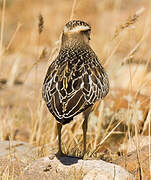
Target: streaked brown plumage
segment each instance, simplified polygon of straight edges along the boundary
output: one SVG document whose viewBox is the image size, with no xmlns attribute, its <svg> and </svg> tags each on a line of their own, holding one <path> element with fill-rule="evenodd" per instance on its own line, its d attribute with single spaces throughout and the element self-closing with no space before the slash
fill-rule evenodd
<svg viewBox="0 0 151 180">
<path fill-rule="evenodd" d="M 43 88 L 43 97 L 45 101 L 50 112 L 51 112 L 58 122 L 59 148 L 59 154 L 62 154 L 61 147 L 61 131 L 62 125 L 69 123 L 73 118 L 75 116 L 82 112 L 84 112 L 85 119 L 83 123 L 84 147 L 84 155 L 86 151 L 86 134 L 87 128 L 88 112 L 95 103 L 97 101 L 101 99 L 106 96 L 109 90 L 109 85 L 108 78 L 96 55 L 89 45 L 91 27 L 86 23 L 82 21 L 78 20 L 74 20 L 69 22 L 65 25 L 64 30 L 62 34 L 62 39 L 60 51 L 56 59 L 52 63 L 49 67 L 44 81 Z"/>
</svg>

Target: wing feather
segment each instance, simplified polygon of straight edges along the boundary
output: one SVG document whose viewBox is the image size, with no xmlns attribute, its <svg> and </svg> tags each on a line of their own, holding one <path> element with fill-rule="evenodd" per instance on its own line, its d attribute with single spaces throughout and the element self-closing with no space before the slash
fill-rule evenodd
<svg viewBox="0 0 151 180">
<path fill-rule="evenodd" d="M 94 104 L 99 99 L 104 97 L 108 93 L 109 87 L 108 79 L 107 75 L 98 60 L 94 52 L 93 52 L 88 55 L 78 56 L 78 52 L 74 57 L 72 53 L 73 58 L 71 61 L 71 56 L 64 57 L 64 61 L 60 60 L 59 57 L 51 64 L 49 68 L 44 82 L 43 89 L 43 96 L 51 113 L 54 115 L 57 120 L 64 124 L 70 121 L 75 116 L 86 109 L 90 106 Z M 88 52 L 82 51 L 86 53 Z"/>
</svg>

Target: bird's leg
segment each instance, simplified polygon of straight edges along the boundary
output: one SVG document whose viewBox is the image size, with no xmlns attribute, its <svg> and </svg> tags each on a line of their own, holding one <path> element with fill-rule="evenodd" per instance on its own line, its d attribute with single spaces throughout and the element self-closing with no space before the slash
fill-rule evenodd
<svg viewBox="0 0 151 180">
<path fill-rule="evenodd" d="M 83 135 L 83 159 L 86 153 L 86 137 L 88 125 L 88 119 L 89 115 L 92 110 L 92 106 L 91 106 L 83 112 L 84 118 L 83 125 L 82 123 Z"/>
<path fill-rule="evenodd" d="M 82 125 L 83 133 L 83 158 L 86 153 L 86 139 L 87 127 L 88 121 L 88 117 L 85 117 L 85 118 Z"/>
<path fill-rule="evenodd" d="M 61 123 L 57 123 L 58 139 L 58 147 L 59 149 L 57 155 L 59 156 L 63 156 L 64 155 L 61 148 L 61 134 L 62 124 Z"/>
</svg>

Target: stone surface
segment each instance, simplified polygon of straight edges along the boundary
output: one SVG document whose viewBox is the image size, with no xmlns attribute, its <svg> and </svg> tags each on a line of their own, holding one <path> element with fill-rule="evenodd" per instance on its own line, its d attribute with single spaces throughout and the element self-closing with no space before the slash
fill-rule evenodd
<svg viewBox="0 0 151 180">
<path fill-rule="evenodd" d="M 129 152 L 127 155 L 119 158 L 112 163 L 108 163 L 104 161 L 100 160 L 83 160 L 76 157 L 67 156 L 58 158 L 54 155 L 47 157 L 42 158 L 35 160 L 34 159 L 37 155 L 37 148 L 35 148 L 31 145 L 27 143 L 21 142 L 11 141 L 13 142 L 6 141 L 0 142 L 0 177 L 9 177 L 14 178 L 20 180 L 48 180 L 46 179 L 53 180 L 55 179 L 60 180 L 69 179 L 98 180 L 108 180 L 113 179 L 120 180 L 129 179 L 127 180 L 136 179 L 140 179 L 140 177 L 143 179 L 150 179 L 150 158 L 151 160 L 149 149 L 149 137 L 145 137 L 141 136 L 136 139 L 134 138 L 126 145 L 132 147 L 126 152 Z M 135 147 L 136 144 L 140 144 L 138 148 Z"/>
<path fill-rule="evenodd" d="M 151 155 L 149 151 L 149 145 L 147 145 L 141 148 L 141 149 L 139 148 L 136 150 L 127 154 L 126 156 L 121 157 L 113 162 L 114 163 L 121 166 L 127 170 L 128 171 L 135 175 L 135 176 L 137 180 L 142 179 L 147 180 L 151 179 L 150 172 L 151 163 L 150 158 L 151 160 Z"/>
<path fill-rule="evenodd" d="M 14 157 L 26 163 L 31 162 L 31 160 L 35 159 L 36 154 L 35 149 L 35 147 L 28 143 L 23 142 L 19 141 L 0 141 L 0 157 L 4 157 L 9 156 Z"/>
<path fill-rule="evenodd" d="M 38 180 L 42 179 L 44 180 L 49 179 L 49 180 L 53 179 L 62 180 L 66 179 L 67 180 L 74 179 L 95 180 L 100 180 L 98 179 L 105 180 L 113 180 L 114 178 L 117 180 L 128 180 L 126 179 L 132 180 L 135 178 L 134 177 L 124 169 L 117 165 L 110 163 L 105 162 L 101 160 L 84 160 L 73 157 L 66 156 L 66 157 L 57 158 L 55 157 L 45 157 L 34 161 L 25 168 L 23 172 L 19 177 L 19 179 L 28 180 L 33 180 L 31 179 Z"/>
<path fill-rule="evenodd" d="M 6 179 L 11 177 L 12 179 L 16 177 L 20 174 L 27 164 L 27 163 L 32 161 L 36 153 L 34 153 L 35 151 L 33 146 L 27 143 L 26 143 L 19 141 L 0 141 L 0 179 L 6 178 Z"/>
</svg>

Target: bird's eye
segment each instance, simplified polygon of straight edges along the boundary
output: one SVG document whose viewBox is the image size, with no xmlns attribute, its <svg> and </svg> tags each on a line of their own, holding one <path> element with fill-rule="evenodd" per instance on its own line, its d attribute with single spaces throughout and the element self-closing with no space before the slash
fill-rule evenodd
<svg viewBox="0 0 151 180">
<path fill-rule="evenodd" d="M 90 30 L 88 30 L 86 31 L 89 41 L 90 39 Z"/>
<path fill-rule="evenodd" d="M 87 34 L 90 35 L 90 29 L 83 31 Z"/>
<path fill-rule="evenodd" d="M 90 29 L 82 31 L 82 33 L 84 33 L 88 38 L 90 41 Z"/>
</svg>

